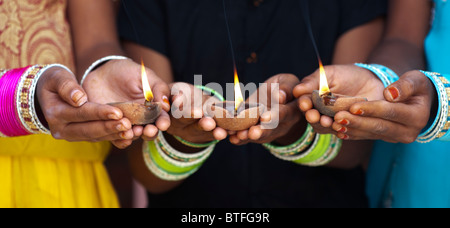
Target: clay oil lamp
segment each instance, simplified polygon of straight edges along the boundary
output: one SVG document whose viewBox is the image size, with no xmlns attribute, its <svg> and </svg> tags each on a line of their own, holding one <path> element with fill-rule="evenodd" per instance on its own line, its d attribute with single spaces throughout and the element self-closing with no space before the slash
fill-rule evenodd
<svg viewBox="0 0 450 228">
<path fill-rule="evenodd" d="M 330 117 L 334 117 L 338 112 L 343 111 L 349 111 L 350 107 L 354 104 L 360 102 L 364 102 L 368 99 L 364 98 L 353 97 L 336 94 L 331 93 L 329 88 L 326 74 L 323 65 L 321 61 L 319 61 L 320 67 L 320 90 L 315 90 L 312 95 L 312 100 L 315 108 L 322 114 Z"/>
<path fill-rule="evenodd" d="M 231 101 L 219 102 L 212 105 L 210 109 L 210 114 L 214 119 L 219 127 L 229 131 L 239 131 L 246 130 L 255 125 L 259 123 L 261 114 L 263 113 L 265 109 L 264 105 L 257 103 L 250 103 L 244 102 L 244 98 L 243 98 L 239 80 L 236 68 L 235 70 L 234 77 L 234 82 L 235 102 Z"/>
<path fill-rule="evenodd" d="M 150 86 L 148 80 L 147 75 L 144 64 L 142 62 L 142 74 L 141 72 L 142 79 L 143 91 L 145 98 L 144 104 L 139 103 L 135 102 L 126 102 L 114 103 L 108 104 L 118 108 L 123 112 L 124 117 L 130 120 L 133 125 L 146 125 L 155 123 L 156 119 L 160 116 L 161 112 L 161 104 L 153 101 L 153 94 Z"/>
</svg>

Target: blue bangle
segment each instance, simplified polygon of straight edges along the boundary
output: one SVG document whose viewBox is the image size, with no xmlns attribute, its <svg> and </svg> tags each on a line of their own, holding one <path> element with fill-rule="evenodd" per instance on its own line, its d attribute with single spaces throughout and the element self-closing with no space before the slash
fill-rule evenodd
<svg viewBox="0 0 450 228">
<path fill-rule="evenodd" d="M 423 143 L 427 143 L 437 139 L 444 141 L 450 141 L 449 128 L 450 128 L 449 105 L 449 97 L 447 91 L 450 91 L 450 83 L 442 74 L 422 71 L 421 72 L 425 75 L 432 81 L 438 94 L 438 100 L 439 102 L 437 115 L 434 120 L 433 124 L 419 135 L 417 142 Z"/>
<path fill-rule="evenodd" d="M 382 82 L 385 87 L 387 87 L 393 83 L 399 80 L 398 76 L 395 72 L 388 68 L 384 66 L 377 64 L 370 64 L 356 63 L 355 65 L 362 68 L 366 69 L 374 73 Z"/>
</svg>

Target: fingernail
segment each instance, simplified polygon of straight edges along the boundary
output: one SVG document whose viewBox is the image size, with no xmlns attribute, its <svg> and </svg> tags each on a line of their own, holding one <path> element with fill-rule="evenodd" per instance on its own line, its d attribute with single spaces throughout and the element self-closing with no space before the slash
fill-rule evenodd
<svg viewBox="0 0 450 228">
<path fill-rule="evenodd" d="M 110 114 L 106 117 L 108 117 L 108 119 L 113 120 L 119 120 L 119 118 L 117 114 L 113 113 L 114 114 Z"/>
<path fill-rule="evenodd" d="M 121 131 L 125 131 L 125 127 L 121 124 L 119 124 L 116 126 L 116 130 Z"/>
<path fill-rule="evenodd" d="M 163 96 L 163 102 L 169 106 L 167 107 L 170 107 L 170 103 L 168 97 L 167 96 Z"/>
<path fill-rule="evenodd" d="M 272 118 L 271 119 L 271 114 L 269 113 L 265 113 L 261 116 L 260 121 L 263 122 L 270 122 Z"/>
<path fill-rule="evenodd" d="M 120 137 L 123 139 L 128 139 L 126 138 L 126 134 L 127 133 L 124 132 L 120 133 Z"/>
<path fill-rule="evenodd" d="M 349 138 L 349 136 L 347 135 L 342 135 L 338 137 L 343 140 L 348 140 Z"/>
<path fill-rule="evenodd" d="M 344 119 L 338 122 L 340 125 L 346 126 L 350 124 L 350 122 L 348 120 Z"/>
<path fill-rule="evenodd" d="M 75 90 L 74 92 L 73 90 L 71 97 L 72 101 L 78 105 L 78 106 L 82 106 L 83 105 L 87 102 L 87 98 L 84 93 L 79 90 Z"/>
<path fill-rule="evenodd" d="M 281 104 L 285 104 L 286 102 L 287 94 L 282 90 L 280 90 L 279 95 L 279 103 Z"/>
<path fill-rule="evenodd" d="M 349 130 L 345 127 L 342 127 L 338 132 L 343 133 L 345 133 Z"/>
<path fill-rule="evenodd" d="M 358 110 L 358 111 L 353 114 L 358 115 L 363 115 L 364 113 L 365 112 L 361 109 Z"/>
<path fill-rule="evenodd" d="M 388 90 L 393 100 L 396 100 L 399 96 L 399 92 L 397 88 L 395 87 L 390 87 Z"/>
</svg>

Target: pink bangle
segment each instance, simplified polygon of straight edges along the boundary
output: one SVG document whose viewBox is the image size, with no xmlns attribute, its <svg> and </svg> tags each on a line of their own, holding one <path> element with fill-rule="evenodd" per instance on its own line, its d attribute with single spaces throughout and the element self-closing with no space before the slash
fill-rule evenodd
<svg viewBox="0 0 450 228">
<path fill-rule="evenodd" d="M 16 97 L 18 84 L 22 75 L 31 67 L 26 67 L 19 69 L 14 69 L 7 72 L 0 79 L 0 118 L 0 132 L 4 135 L 8 137 L 13 137 L 29 135 L 32 134 L 26 130 L 21 123 L 16 107 Z"/>
</svg>

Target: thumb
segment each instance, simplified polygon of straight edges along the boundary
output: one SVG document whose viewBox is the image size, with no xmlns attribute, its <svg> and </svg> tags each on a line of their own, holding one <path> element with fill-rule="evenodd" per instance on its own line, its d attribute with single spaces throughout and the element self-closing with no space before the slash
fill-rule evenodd
<svg viewBox="0 0 450 228">
<path fill-rule="evenodd" d="M 277 96 L 280 104 L 285 104 L 293 100 L 294 98 L 293 93 L 294 89 L 300 82 L 298 78 L 294 75 L 290 74 L 282 74 L 278 76 L 279 90 L 279 94 L 276 94 L 275 98 Z"/>
<path fill-rule="evenodd" d="M 392 102 L 402 102 L 407 100 L 414 96 L 422 95 L 427 93 L 430 86 L 432 86 L 430 81 L 424 74 L 419 71 L 411 71 L 406 73 L 396 82 L 387 87 L 384 91 L 384 96 L 387 101 Z"/>
<path fill-rule="evenodd" d="M 61 99 L 70 105 L 74 107 L 79 107 L 85 104 L 88 100 L 87 94 L 84 90 L 78 83 L 74 75 L 66 70 L 58 67 L 53 68 L 49 70 L 48 78 L 49 90 L 57 93 Z"/>
<path fill-rule="evenodd" d="M 312 91 L 319 89 L 320 84 L 320 80 L 318 76 L 319 74 L 317 70 L 316 72 L 309 76 L 303 79 L 301 83 L 295 87 L 293 91 L 293 95 L 297 98 L 298 98 L 304 95 L 311 94 L 314 92 Z"/>
</svg>

